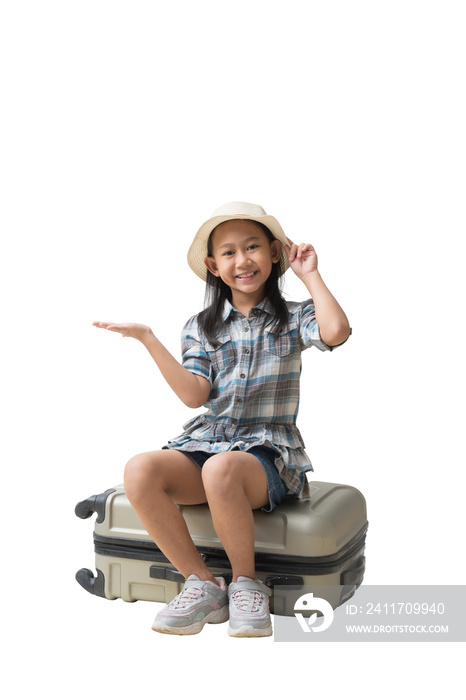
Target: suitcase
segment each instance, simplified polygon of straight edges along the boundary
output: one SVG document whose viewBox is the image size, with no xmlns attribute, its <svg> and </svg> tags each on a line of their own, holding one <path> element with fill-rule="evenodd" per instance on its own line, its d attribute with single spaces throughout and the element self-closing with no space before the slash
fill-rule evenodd
<svg viewBox="0 0 466 700">
<path fill-rule="evenodd" d="M 287 499 L 270 513 L 254 510 L 256 574 L 271 590 L 270 607 L 272 614 L 293 615 L 293 601 L 300 596 L 300 591 L 318 591 L 319 597 L 326 599 L 334 609 L 350 598 L 362 582 L 365 569 L 365 539 L 368 526 L 365 499 L 357 489 L 351 486 L 314 481 L 309 484 L 310 497 L 303 500 Z M 129 602 L 140 600 L 167 603 L 181 591 L 185 579 L 164 556 L 145 531 L 126 497 L 123 486 L 119 485 L 100 494 L 92 496 L 77 504 L 75 514 L 84 520 L 96 513 L 94 540 L 96 574 L 84 567 L 76 573 L 76 579 L 84 589 L 95 595 L 110 599 L 120 598 Z M 231 566 L 213 527 L 208 505 L 179 506 L 185 519 L 192 539 L 213 574 L 223 576 L 228 584 L 231 580 Z M 295 592 L 294 599 L 282 592 L 291 589 Z"/>
</svg>

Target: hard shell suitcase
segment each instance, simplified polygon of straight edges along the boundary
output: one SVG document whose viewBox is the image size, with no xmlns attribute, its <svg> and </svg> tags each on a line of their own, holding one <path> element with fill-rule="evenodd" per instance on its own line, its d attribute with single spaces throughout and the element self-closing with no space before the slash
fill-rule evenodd
<svg viewBox="0 0 466 700">
<path fill-rule="evenodd" d="M 310 497 L 304 500 L 288 499 L 271 512 L 254 511 L 256 573 L 272 590 L 270 606 L 272 614 L 293 615 L 289 596 L 280 594 L 282 587 L 294 589 L 298 598 L 300 590 L 311 591 L 316 587 L 319 597 L 326 598 L 334 609 L 350 598 L 362 581 L 365 569 L 365 539 L 368 526 L 365 499 L 357 489 L 351 486 L 314 481 L 309 484 Z M 76 579 L 87 592 L 109 599 L 121 598 L 126 601 L 144 600 L 165 603 L 173 599 L 182 589 L 184 578 L 171 564 L 148 536 L 126 497 L 123 486 L 119 485 L 100 494 L 92 496 L 76 505 L 76 516 L 85 519 L 96 513 L 94 540 L 96 575 L 86 567 L 77 572 Z M 224 550 L 215 532 L 208 505 L 179 506 L 194 543 L 214 575 L 223 576 L 228 584 L 231 580 L 231 567 Z"/>
</svg>

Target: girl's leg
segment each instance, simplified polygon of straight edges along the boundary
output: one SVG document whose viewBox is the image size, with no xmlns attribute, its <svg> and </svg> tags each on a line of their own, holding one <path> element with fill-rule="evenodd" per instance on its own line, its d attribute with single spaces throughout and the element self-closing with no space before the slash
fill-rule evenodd
<svg viewBox="0 0 466 700">
<path fill-rule="evenodd" d="M 254 557 L 254 523 L 252 511 L 269 503 L 267 478 L 263 467 L 256 457 L 245 452 L 231 451 L 213 456 L 206 461 L 202 469 L 202 478 L 205 492 L 213 520 L 213 524 L 229 558 L 233 572 L 233 581 L 236 581 L 238 576 L 246 576 L 256 580 Z"/>
<path fill-rule="evenodd" d="M 140 520 L 150 536 L 169 560 L 185 577 L 195 574 L 203 580 L 216 581 L 197 551 L 189 534 L 184 518 L 175 504 L 197 504 L 206 502 L 206 496 L 202 480 L 201 470 L 189 456 L 174 450 L 161 450 L 137 455 L 128 462 L 125 471 L 125 492 Z"/>
</svg>

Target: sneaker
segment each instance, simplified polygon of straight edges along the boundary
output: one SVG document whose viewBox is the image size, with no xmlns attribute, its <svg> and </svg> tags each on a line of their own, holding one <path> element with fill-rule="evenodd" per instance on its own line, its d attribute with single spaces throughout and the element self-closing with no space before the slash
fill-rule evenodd
<svg viewBox="0 0 466 700">
<path fill-rule="evenodd" d="M 272 627 L 269 609 L 269 598 L 272 592 L 263 582 L 246 577 L 240 576 L 236 582 L 229 584 L 229 603 L 230 609 L 228 635 L 235 637 L 259 637 L 272 635 Z"/>
<path fill-rule="evenodd" d="M 157 614 L 152 627 L 154 631 L 170 634 L 185 635 L 198 634 L 206 623 L 221 623 L 226 621 L 229 615 L 228 592 L 226 584 L 223 578 L 216 578 L 218 585 L 208 581 L 203 581 L 195 575 L 191 575 L 186 581 L 181 592 Z"/>
</svg>

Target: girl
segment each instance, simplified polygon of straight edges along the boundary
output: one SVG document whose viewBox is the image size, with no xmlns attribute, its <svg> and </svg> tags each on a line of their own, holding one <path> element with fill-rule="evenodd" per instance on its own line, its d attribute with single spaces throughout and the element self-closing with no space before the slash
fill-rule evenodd
<svg viewBox="0 0 466 700">
<path fill-rule="evenodd" d="M 310 244 L 295 245 L 285 235 L 278 222 L 257 205 L 235 202 L 223 206 L 200 228 L 189 251 L 187 260 L 196 274 L 206 281 L 206 309 L 185 324 L 182 340 L 182 365 L 172 356 L 147 326 L 132 323 L 118 324 L 97 322 L 93 325 L 137 339 L 145 345 L 171 388 L 189 408 L 206 407 L 208 411 L 185 424 L 183 433 L 158 451 L 137 455 L 125 466 L 125 492 L 146 530 L 173 565 L 187 578 L 182 592 L 157 615 L 152 629 L 173 634 L 195 634 L 207 623 L 229 621 L 228 633 L 232 636 L 270 636 L 272 632 L 268 602 L 269 590 L 255 575 L 253 509 L 273 510 L 287 495 L 301 497 L 306 493 L 304 473 L 312 468 L 296 423 L 302 350 L 313 345 L 324 351 L 344 343 L 350 333 L 349 320 L 320 277 L 316 252 Z M 214 526 L 232 565 L 232 582 L 228 588 L 223 578 L 215 578 L 199 556 L 176 504 L 198 504 L 208 502 Z M 302 303 L 284 302 L 278 283 L 288 265 L 303 282 L 312 298 Z"/>
</svg>

